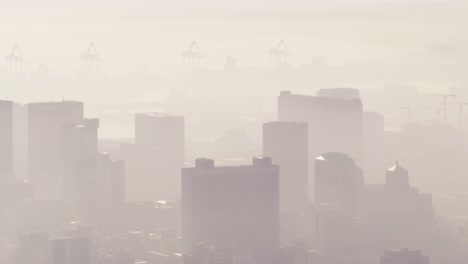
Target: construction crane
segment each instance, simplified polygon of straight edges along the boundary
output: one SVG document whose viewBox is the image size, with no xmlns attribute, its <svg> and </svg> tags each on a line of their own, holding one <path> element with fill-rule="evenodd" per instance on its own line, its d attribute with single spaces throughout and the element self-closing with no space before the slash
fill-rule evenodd
<svg viewBox="0 0 468 264">
<path fill-rule="evenodd" d="M 201 53 L 198 45 L 196 41 L 192 41 L 191 45 L 189 47 L 186 51 L 184 51 L 182 55 L 183 59 L 183 62 L 184 66 L 189 68 L 193 70 L 199 68 L 200 64 L 200 61 L 203 57 Z"/>
<path fill-rule="evenodd" d="M 453 103 L 449 105 L 453 105 L 458 106 L 458 115 L 459 120 L 458 121 L 459 129 L 462 130 L 463 128 L 463 118 L 464 106 L 468 105 L 468 103 L 464 102 L 461 102 L 457 103 Z"/>
<path fill-rule="evenodd" d="M 98 56 L 97 50 L 93 42 L 88 47 L 88 48 L 85 52 L 81 54 L 81 58 L 82 70 L 88 72 L 97 72 L 98 70 L 98 63 L 100 59 L 99 54 Z"/>
<path fill-rule="evenodd" d="M 292 55 L 288 50 L 286 46 L 285 42 L 282 38 L 273 49 L 271 49 L 269 53 L 270 57 L 270 62 L 274 65 L 279 66 L 283 66 L 287 64 L 287 62 L 288 58 Z"/>
<path fill-rule="evenodd" d="M 444 109 L 437 109 L 435 112 L 436 118 L 435 122 L 438 124 L 440 124 L 440 116 L 441 112 L 444 112 Z"/>
<path fill-rule="evenodd" d="M 408 106 L 403 106 L 398 109 L 400 109 L 406 111 L 407 115 L 407 124 L 410 124 L 411 122 L 411 115 L 412 109 L 410 105 L 406 105 Z"/>
<path fill-rule="evenodd" d="M 424 94 L 422 95 L 440 96 L 442 99 L 441 105 L 442 105 L 443 118 L 444 124 L 447 124 L 447 110 L 449 103 L 448 104 L 448 99 L 451 97 L 456 98 L 456 96 L 455 94 L 443 93 L 427 93 L 429 94 Z"/>
<path fill-rule="evenodd" d="M 5 57 L 6 66 L 8 71 L 13 72 L 18 72 L 22 71 L 22 67 L 24 62 L 24 59 L 17 43 L 13 47 L 12 51 L 7 55 Z"/>
<path fill-rule="evenodd" d="M 406 106 L 400 106 L 399 109 L 405 112 L 406 112 L 407 116 L 407 124 L 410 124 L 412 121 L 414 109 L 434 109 L 434 107 L 428 106 L 412 106 L 409 104 Z M 439 114 L 440 116 L 440 113 Z"/>
</svg>

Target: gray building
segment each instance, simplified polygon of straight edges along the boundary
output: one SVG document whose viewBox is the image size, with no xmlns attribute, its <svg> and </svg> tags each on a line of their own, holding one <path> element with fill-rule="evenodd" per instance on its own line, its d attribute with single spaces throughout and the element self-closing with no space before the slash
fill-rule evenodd
<svg viewBox="0 0 468 264">
<path fill-rule="evenodd" d="M 10 101 L 0 101 L 0 180 L 12 179 L 14 174 L 13 167 L 13 103 Z"/>
<path fill-rule="evenodd" d="M 351 213 L 354 213 L 358 196 L 363 187 L 363 176 L 361 170 L 349 156 L 343 153 L 332 152 L 330 153 L 325 153 L 315 159 L 315 202 L 318 204 L 332 204 Z"/>
<path fill-rule="evenodd" d="M 333 89 L 323 89 L 318 92 L 316 96 L 294 94 L 289 91 L 285 91 L 281 92 L 278 98 L 278 121 L 296 121 L 308 123 L 310 169 L 313 169 L 313 159 L 322 153 L 331 152 L 341 152 L 347 154 L 360 166 L 362 166 L 363 116 L 363 108 L 358 90 L 350 88 L 337 88 Z"/>
<path fill-rule="evenodd" d="M 157 113 L 140 113 L 135 115 L 135 144 L 123 144 L 123 150 L 126 162 L 127 186 L 127 198 L 131 201 L 152 201 L 161 200 L 180 199 L 180 169 L 183 167 L 184 161 L 185 138 L 184 133 L 184 117 L 180 116 L 174 116 Z"/>
<path fill-rule="evenodd" d="M 380 264 L 428 264 L 430 263 L 430 259 L 422 254 L 420 250 L 408 249 L 404 248 L 406 249 L 396 250 L 387 250 L 380 258 Z"/>
<path fill-rule="evenodd" d="M 308 198 L 308 149 L 307 144 L 308 140 L 307 131 L 307 123 L 301 122 L 270 122 L 263 124 L 263 154 L 273 159 L 275 164 L 279 165 L 280 173 L 280 208 L 282 212 L 295 211 L 304 211 Z"/>
<path fill-rule="evenodd" d="M 97 253 L 96 244 L 91 238 L 87 237 L 65 237 L 61 238 L 55 238 L 50 240 L 50 253 L 49 264 L 93 264 L 97 263 Z"/>
<path fill-rule="evenodd" d="M 67 125 L 78 124 L 82 124 L 83 120 L 83 103 L 75 101 L 62 101 L 60 102 L 46 102 L 32 103 L 28 104 L 28 160 L 29 178 L 34 185 L 35 189 L 35 195 L 39 198 L 57 198 L 63 196 L 61 192 L 61 180 L 60 176 L 63 170 L 63 162 L 64 134 L 64 130 Z"/>
<path fill-rule="evenodd" d="M 182 237 L 184 254 L 191 255 L 196 244 L 200 242 L 206 242 L 226 244 L 232 244 L 236 250 L 236 263 L 247 263 L 251 258 L 263 262 L 272 258 L 279 246 L 279 168 L 267 157 L 254 157 L 252 165 L 238 166 L 214 167 L 214 160 L 204 159 L 197 159 L 195 168 L 182 168 Z"/>
</svg>

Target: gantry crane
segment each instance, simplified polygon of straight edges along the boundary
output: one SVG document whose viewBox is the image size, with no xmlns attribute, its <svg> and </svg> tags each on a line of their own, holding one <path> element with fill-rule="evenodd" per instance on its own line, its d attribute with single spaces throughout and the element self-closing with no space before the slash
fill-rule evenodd
<svg viewBox="0 0 468 264">
<path fill-rule="evenodd" d="M 98 63 L 100 59 L 99 54 L 98 56 L 97 50 L 93 42 L 88 47 L 88 48 L 85 52 L 81 54 L 81 58 L 82 70 L 88 72 L 97 72 L 98 70 Z"/>
<path fill-rule="evenodd" d="M 274 65 L 279 66 L 283 66 L 287 64 L 288 58 L 292 55 L 287 49 L 285 41 L 281 39 L 274 48 L 269 51 L 270 59 L 271 63 Z"/>
<path fill-rule="evenodd" d="M 406 112 L 407 118 L 407 124 L 411 124 L 412 122 L 413 115 L 414 111 L 414 109 L 434 109 L 434 107 L 428 106 L 416 106 L 416 107 L 409 104 L 405 106 L 400 106 L 399 109 Z M 440 112 L 440 108 L 436 108 L 438 109 L 437 112 Z M 437 114 L 440 115 L 440 113 Z"/>
<path fill-rule="evenodd" d="M 452 97 L 452 98 L 456 98 L 457 97 L 455 94 L 445 93 L 425 93 L 421 95 L 423 95 L 440 96 L 442 99 L 442 103 L 441 101 L 443 117 L 444 124 L 447 124 L 448 120 L 447 119 L 447 110 L 449 103 L 448 104 L 448 99 Z"/>
<path fill-rule="evenodd" d="M 5 56 L 5 60 L 6 66 L 8 71 L 13 72 L 18 72 L 22 71 L 22 67 L 24 62 L 24 59 L 20 50 L 18 44 L 14 44 L 12 51 L 9 54 Z"/>
<path fill-rule="evenodd" d="M 468 105 L 468 103 L 464 102 L 460 102 L 456 103 L 449 104 L 452 105 L 458 106 L 458 116 L 459 120 L 458 121 L 459 129 L 462 130 L 463 128 L 463 122 L 464 106 Z"/>
<path fill-rule="evenodd" d="M 402 106 L 398 108 L 401 110 L 402 110 L 406 111 L 407 115 L 407 124 L 410 124 L 411 122 L 412 109 L 410 105 L 409 104 L 406 106 Z"/>
<path fill-rule="evenodd" d="M 201 53 L 198 45 L 196 41 L 192 41 L 191 45 L 189 47 L 186 51 L 184 51 L 182 55 L 183 59 L 183 62 L 184 66 L 189 68 L 193 70 L 199 68 L 200 64 L 200 61 L 203 57 Z"/>
</svg>

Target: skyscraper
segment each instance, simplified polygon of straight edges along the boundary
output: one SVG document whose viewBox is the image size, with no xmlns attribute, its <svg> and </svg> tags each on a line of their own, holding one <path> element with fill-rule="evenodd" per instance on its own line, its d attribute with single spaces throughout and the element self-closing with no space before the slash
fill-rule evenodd
<svg viewBox="0 0 468 264">
<path fill-rule="evenodd" d="M 316 158 L 315 167 L 315 202 L 318 204 L 332 204 L 337 206 L 342 209 L 352 213 L 354 212 L 357 199 L 356 199 L 363 186 L 363 178 L 362 171 L 348 155 L 342 153 L 333 152 L 329 153 L 326 153 Z"/>
<path fill-rule="evenodd" d="M 384 176 L 383 172 L 385 167 L 384 160 L 384 141 L 385 125 L 384 116 L 376 112 L 363 112 L 363 162 L 362 167 L 367 180 L 373 183 L 382 182 Z"/>
<path fill-rule="evenodd" d="M 64 237 L 62 238 L 55 238 L 50 240 L 50 264 L 93 264 L 97 263 L 97 252 L 95 246 L 95 242 L 91 238 L 87 237 Z"/>
<path fill-rule="evenodd" d="M 331 152 L 341 152 L 349 155 L 360 167 L 362 164 L 362 148 L 363 126 L 363 109 L 358 90 L 350 88 L 336 88 L 332 89 L 321 89 L 316 96 L 293 94 L 288 91 L 281 92 L 278 98 L 278 121 L 296 121 L 308 123 L 310 169 L 313 169 L 313 159 L 322 153 Z"/>
<path fill-rule="evenodd" d="M 29 177 L 35 188 L 35 194 L 41 198 L 56 198 L 61 196 L 60 189 L 61 180 L 60 175 L 63 169 L 62 163 L 63 157 L 63 133 L 66 125 L 75 124 L 82 124 L 83 118 L 83 103 L 75 101 L 63 101 L 59 102 L 48 102 L 32 103 L 28 104 L 28 159 Z"/>
<path fill-rule="evenodd" d="M 20 234 L 18 246 L 16 253 L 16 263 L 21 264 L 38 264 L 47 263 L 49 259 L 48 244 L 49 234 L 44 232 L 33 232 L 29 233 Z"/>
<path fill-rule="evenodd" d="M 28 119 L 27 104 L 14 103 L 13 106 L 13 170 L 16 178 L 21 179 L 28 179 Z"/>
<path fill-rule="evenodd" d="M 200 242 L 205 242 L 227 244 L 232 244 L 235 249 L 237 263 L 246 263 L 248 259 L 254 258 L 264 261 L 271 258 L 279 245 L 279 168 L 267 157 L 254 157 L 253 165 L 243 166 L 214 167 L 214 160 L 202 159 L 197 159 L 195 168 L 182 168 L 182 229 L 183 249 L 185 254 L 191 255 L 194 246 Z"/>
<path fill-rule="evenodd" d="M 171 199 L 180 199 L 180 170 L 183 166 L 184 162 L 184 117 L 180 116 L 174 116 L 157 113 L 141 113 L 135 115 L 135 144 L 130 144 L 124 145 L 124 150 L 126 162 L 127 180 L 127 192 L 129 200 L 138 201 L 145 201 Z"/>
<path fill-rule="evenodd" d="M 380 258 L 380 264 L 429 264 L 430 262 L 429 258 L 423 255 L 422 254 L 420 250 L 408 249 L 404 248 L 406 249 L 396 250 L 397 251 L 391 250 L 387 250 Z"/>
<path fill-rule="evenodd" d="M 402 167 L 400 165 L 398 161 L 396 161 L 395 165 L 387 169 L 386 176 L 386 184 L 385 186 L 387 191 L 402 193 L 408 192 L 410 189 L 408 171 Z"/>
<path fill-rule="evenodd" d="M 98 156 L 100 183 L 101 189 L 99 194 L 99 198 L 102 202 L 103 208 L 106 208 L 118 206 L 124 204 L 125 200 L 125 183 L 126 179 L 125 170 L 125 162 L 122 160 L 114 160 L 110 158 L 108 154 L 103 153 Z"/>
<path fill-rule="evenodd" d="M 186 263 L 193 264 L 231 264 L 235 263 L 234 250 L 233 246 L 228 244 L 224 245 L 224 244 L 199 243 L 194 247 L 192 256 L 185 258 L 187 259 Z"/>
<path fill-rule="evenodd" d="M 83 119 L 82 124 L 68 124 L 64 126 L 62 134 L 63 142 L 63 152 L 62 157 L 63 167 L 60 179 L 63 183 L 64 193 L 64 198 L 70 201 L 79 209 L 79 213 L 86 214 L 93 212 L 95 208 L 98 196 L 103 194 L 99 191 L 98 163 L 98 137 L 99 119 Z"/>
<path fill-rule="evenodd" d="M 304 210 L 308 199 L 308 144 L 307 123 L 293 122 L 270 122 L 263 124 L 263 154 L 272 158 L 279 167 L 280 173 L 280 208 L 282 212 L 300 211 Z"/>
<path fill-rule="evenodd" d="M 9 179 L 13 178 L 13 103 L 9 101 L 0 101 L 0 180 Z"/>
</svg>

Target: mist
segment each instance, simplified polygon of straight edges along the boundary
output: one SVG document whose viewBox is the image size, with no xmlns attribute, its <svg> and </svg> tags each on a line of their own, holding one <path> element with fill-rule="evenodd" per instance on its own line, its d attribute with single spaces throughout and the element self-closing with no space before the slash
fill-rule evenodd
<svg viewBox="0 0 468 264">
<path fill-rule="evenodd" d="M 152 264 L 246 264 L 437 263 L 467 263 L 468 173 L 468 109 L 468 38 L 465 33 L 467 2 L 451 0 L 352 0 L 304 1 L 256 0 L 106 1 L 0 1 L 0 164 L 0 264 L 46 263 L 51 264 L 143 263 Z"/>
</svg>

